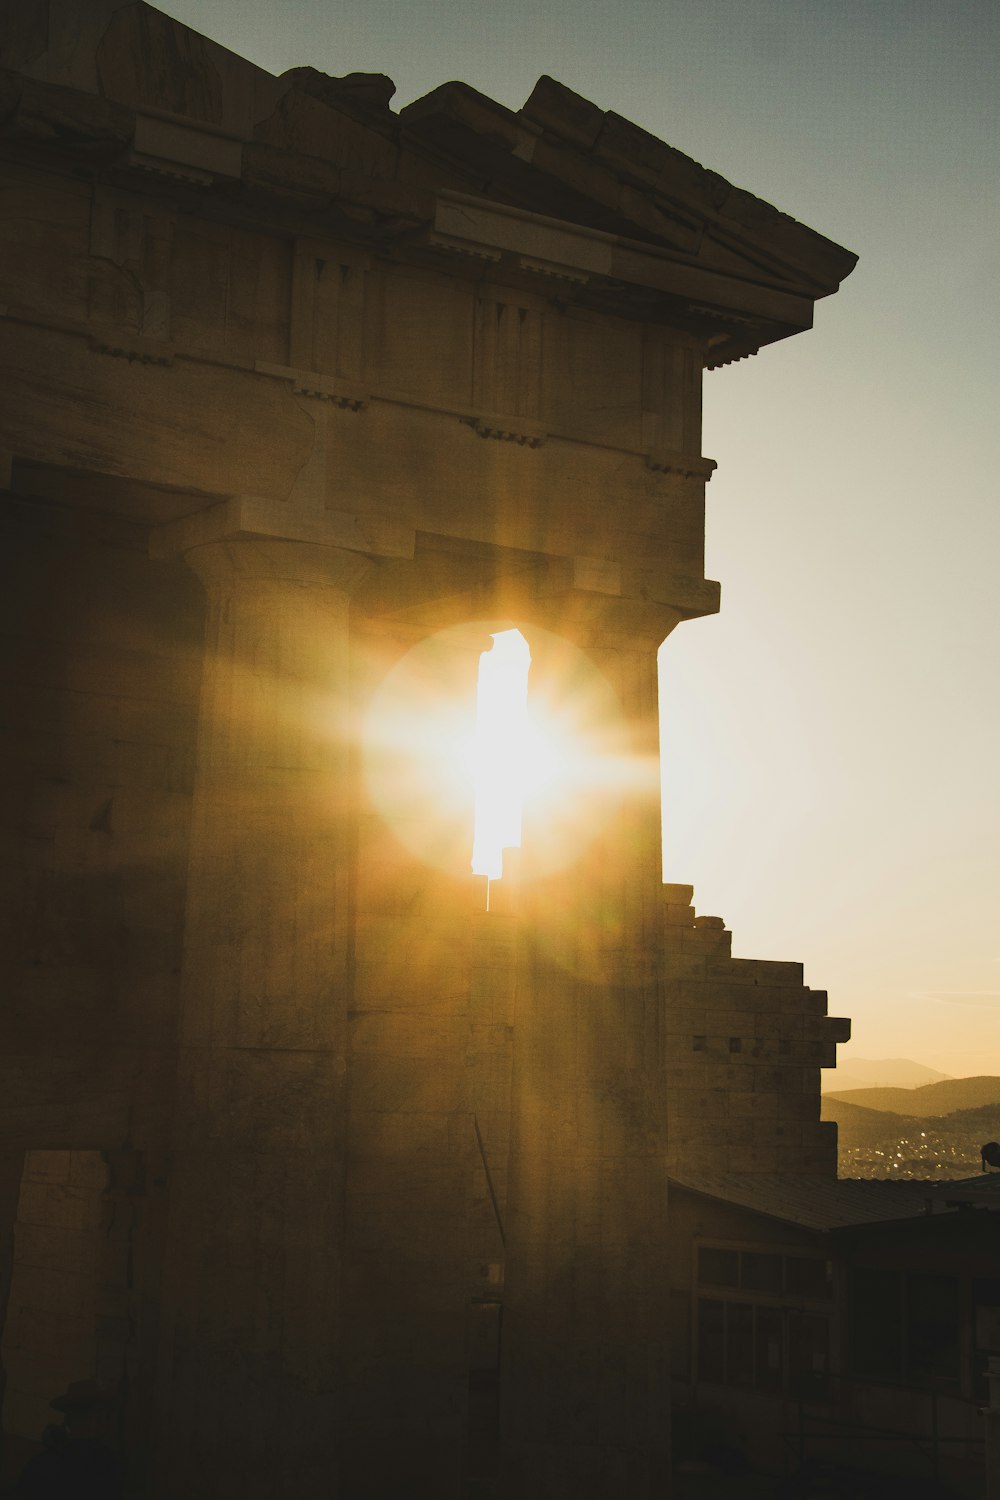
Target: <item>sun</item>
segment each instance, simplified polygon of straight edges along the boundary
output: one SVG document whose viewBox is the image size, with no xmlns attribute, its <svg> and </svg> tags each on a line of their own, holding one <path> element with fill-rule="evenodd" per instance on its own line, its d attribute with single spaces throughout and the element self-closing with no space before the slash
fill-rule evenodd
<svg viewBox="0 0 1000 1500">
<path fill-rule="evenodd" d="M 557 788 L 560 769 L 567 771 L 574 765 L 574 746 L 554 725 L 544 725 L 538 708 L 529 698 L 530 647 L 517 628 L 493 633 L 493 647 L 480 658 L 477 692 L 477 709 L 473 751 L 475 807 L 472 872 L 496 881 L 503 876 L 503 850 L 521 846 L 523 812 L 526 801 L 548 802 Z"/>
<path fill-rule="evenodd" d="M 598 673 L 581 671 L 582 661 L 570 661 L 570 670 L 538 688 L 531 681 L 531 650 L 521 631 L 513 628 L 492 633 L 493 647 L 481 656 L 477 687 L 476 726 L 471 749 L 475 792 L 475 824 L 471 870 L 492 880 L 503 878 L 503 850 L 521 847 L 525 811 L 530 815 L 533 865 L 540 869 L 567 864 L 588 840 L 594 824 L 594 794 L 609 787 L 620 775 L 621 761 L 609 743 L 609 731 L 619 718 L 609 690 Z"/>
<path fill-rule="evenodd" d="M 371 801 L 398 836 L 421 860 L 459 877 L 463 870 L 491 882 L 504 878 L 504 850 L 520 849 L 525 834 L 532 873 L 544 874 L 573 862 L 599 827 L 601 798 L 623 775 L 623 760 L 613 734 L 622 717 L 609 684 L 579 649 L 537 630 L 544 665 L 540 676 L 532 666 L 532 649 L 518 628 L 484 629 L 482 638 L 492 643 L 468 669 L 456 665 L 469 658 L 458 633 L 444 632 L 414 648 L 391 670 L 374 697 L 364 733 L 364 764 Z"/>
</svg>

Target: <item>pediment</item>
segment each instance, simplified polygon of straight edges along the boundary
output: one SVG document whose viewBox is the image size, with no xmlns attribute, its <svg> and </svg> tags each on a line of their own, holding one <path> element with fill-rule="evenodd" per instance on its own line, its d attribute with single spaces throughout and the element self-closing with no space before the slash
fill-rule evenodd
<svg viewBox="0 0 1000 1500">
<path fill-rule="evenodd" d="M 704 167 L 612 111 L 605 112 L 549 77 L 541 78 L 521 111 L 508 110 L 462 83 L 448 83 L 400 111 L 407 140 L 450 154 L 480 180 L 480 194 L 538 213 L 639 242 L 684 259 L 812 298 L 832 293 L 856 263 L 856 256 Z"/>
<path fill-rule="evenodd" d="M 379 73 L 331 76 L 306 66 L 275 77 L 146 4 L 121 5 L 119 0 L 62 0 L 49 6 L 47 29 L 33 0 L 9 0 L 14 22 L 1 55 L 14 105 L 2 131 L 47 150 L 75 151 L 120 181 L 146 172 L 178 178 L 225 204 L 274 219 L 310 215 L 310 232 L 345 233 L 418 259 L 453 252 L 499 264 L 502 275 L 561 283 L 561 295 L 622 316 L 673 325 L 704 340 L 711 364 L 728 362 L 811 324 L 813 301 L 834 291 L 857 257 L 712 172 L 614 112 L 604 110 L 548 77 L 541 78 L 522 109 L 513 111 L 460 82 L 447 83 L 396 113 L 391 108 L 393 82 Z"/>
</svg>

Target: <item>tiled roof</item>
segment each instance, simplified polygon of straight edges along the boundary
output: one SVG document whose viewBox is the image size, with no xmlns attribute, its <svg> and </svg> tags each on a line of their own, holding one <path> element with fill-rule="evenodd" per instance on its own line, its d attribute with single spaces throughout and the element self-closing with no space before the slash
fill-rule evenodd
<svg viewBox="0 0 1000 1500">
<path fill-rule="evenodd" d="M 669 1185 L 692 1191 L 789 1223 L 819 1231 L 890 1220 L 906 1219 L 946 1209 L 950 1203 L 965 1202 L 1000 1207 L 1000 1173 L 945 1183 L 939 1180 L 826 1178 L 814 1175 L 781 1173 L 700 1172 L 688 1175 L 673 1173 Z"/>
</svg>

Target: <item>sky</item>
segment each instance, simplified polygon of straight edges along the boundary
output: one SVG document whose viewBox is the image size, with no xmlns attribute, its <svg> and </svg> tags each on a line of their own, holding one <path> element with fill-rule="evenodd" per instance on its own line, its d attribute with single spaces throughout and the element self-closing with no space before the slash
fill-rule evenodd
<svg viewBox="0 0 1000 1500">
<path fill-rule="evenodd" d="M 830 1013 L 853 1017 L 855 1035 L 840 1057 L 910 1057 L 955 1076 L 1000 1072 L 1000 693 L 998 414 L 995 344 L 1000 315 L 1000 7 L 992 0 L 617 0 L 504 0 L 367 0 L 366 5 L 280 0 L 167 0 L 161 8 L 272 72 L 308 63 L 328 73 L 385 72 L 397 83 L 396 108 L 454 77 L 517 109 L 543 72 L 627 118 L 861 256 L 839 294 L 818 304 L 814 329 L 706 378 L 703 452 L 720 465 L 707 490 L 707 575 L 722 581 L 722 614 L 680 626 L 662 649 L 666 878 L 694 885 L 697 910 L 725 917 L 738 956 L 802 960 L 810 986 L 830 991 Z"/>
</svg>

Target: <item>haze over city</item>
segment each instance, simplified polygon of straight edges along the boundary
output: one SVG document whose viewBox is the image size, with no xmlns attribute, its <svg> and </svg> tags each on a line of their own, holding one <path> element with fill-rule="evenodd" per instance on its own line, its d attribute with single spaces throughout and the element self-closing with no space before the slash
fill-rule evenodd
<svg viewBox="0 0 1000 1500">
<path fill-rule="evenodd" d="M 602 107 L 619 113 L 860 255 L 859 265 L 832 302 L 818 305 L 815 330 L 707 377 L 704 452 L 720 464 L 708 492 L 707 574 L 722 581 L 722 615 L 679 627 L 664 649 L 665 877 L 694 884 L 697 909 L 726 917 L 737 953 L 805 961 L 807 984 L 830 990 L 830 1012 L 854 1017 L 854 1040 L 841 1057 L 911 1057 L 951 1075 L 1000 1073 L 1000 950 L 994 918 L 1000 886 L 996 776 L 998 754 L 996 559 L 998 538 L 996 396 L 991 334 L 998 317 L 997 71 L 1000 66 L 1000 11 L 988 0 L 850 0 L 837 6 L 788 0 L 530 6 L 522 0 L 484 9 L 467 0 L 379 0 L 363 8 L 255 0 L 167 0 L 166 11 L 272 72 L 307 63 L 329 73 L 386 72 L 396 81 L 395 108 L 455 77 L 516 109 L 546 71 Z"/>
</svg>

